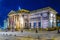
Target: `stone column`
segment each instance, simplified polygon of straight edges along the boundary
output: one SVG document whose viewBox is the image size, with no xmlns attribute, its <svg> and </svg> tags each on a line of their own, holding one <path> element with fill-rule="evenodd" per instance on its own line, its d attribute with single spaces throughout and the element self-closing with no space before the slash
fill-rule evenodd
<svg viewBox="0 0 60 40">
<path fill-rule="evenodd" d="M 12 22 L 12 31 L 14 31 L 14 15 L 11 17 L 13 17 Z"/>
<path fill-rule="evenodd" d="M 19 29 L 20 27 L 20 20 L 18 18 L 19 22 Z M 20 14 L 19 17 L 20 19 Z"/>
<path fill-rule="evenodd" d="M 9 27 L 7 28 L 11 28 L 12 27 L 11 20 L 11 16 L 9 16 Z"/>
<path fill-rule="evenodd" d="M 8 27 L 10 27 L 10 21 L 8 17 L 8 24 L 9 22 Z"/>
<path fill-rule="evenodd" d="M 16 27 L 16 16 L 14 14 L 14 30 Z"/>
<path fill-rule="evenodd" d="M 7 29 L 9 26 L 9 18 L 7 20 L 8 22 L 8 24 L 7 27 L 8 25 Z"/>
<path fill-rule="evenodd" d="M 17 16 L 15 16 L 16 26 L 17 29 Z"/>
<path fill-rule="evenodd" d="M 53 22 L 54 21 L 53 23 L 55 24 L 52 26 L 56 27 L 56 14 L 54 14 Z"/>
<path fill-rule="evenodd" d="M 42 27 L 42 15 L 41 17 L 41 29 Z"/>
<path fill-rule="evenodd" d="M 21 14 L 20 16 L 19 14 L 19 28 L 21 28 L 20 19 Z"/>
</svg>

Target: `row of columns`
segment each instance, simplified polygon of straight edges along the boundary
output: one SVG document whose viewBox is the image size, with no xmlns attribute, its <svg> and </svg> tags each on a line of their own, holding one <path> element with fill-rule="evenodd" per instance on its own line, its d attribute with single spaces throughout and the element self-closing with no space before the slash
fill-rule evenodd
<svg viewBox="0 0 60 40">
<path fill-rule="evenodd" d="M 11 15 L 13 16 L 9 16 L 9 21 L 8 19 L 9 23 L 9 28 L 10 26 L 11 30 L 15 30 L 16 29 L 20 30 L 20 27 L 21 29 L 23 24 L 21 24 L 21 19 L 19 18 L 23 16 L 21 15 Z"/>
</svg>

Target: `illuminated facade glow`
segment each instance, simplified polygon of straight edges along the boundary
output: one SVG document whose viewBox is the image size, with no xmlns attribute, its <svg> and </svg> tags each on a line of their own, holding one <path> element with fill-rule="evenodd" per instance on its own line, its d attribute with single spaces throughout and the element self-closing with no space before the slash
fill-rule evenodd
<svg viewBox="0 0 60 40">
<path fill-rule="evenodd" d="M 24 17 L 20 17 L 20 21 L 22 22 L 19 23 L 23 24 L 24 23 L 23 18 Z"/>
<path fill-rule="evenodd" d="M 8 16 L 9 16 L 9 22 L 10 20 L 9 25 L 10 27 L 19 28 L 44 28 L 56 26 L 56 14 L 57 12 L 52 9 L 53 8 L 48 7 L 46 9 L 45 7 L 42 11 L 42 9 L 31 11 L 31 12 L 27 10 L 22 9 L 17 11 L 18 12 L 12 11 L 10 12 Z M 54 15 L 54 16 L 53 17 L 53 15 Z M 53 24 L 54 24 L 54 25 L 53 26 Z"/>
</svg>

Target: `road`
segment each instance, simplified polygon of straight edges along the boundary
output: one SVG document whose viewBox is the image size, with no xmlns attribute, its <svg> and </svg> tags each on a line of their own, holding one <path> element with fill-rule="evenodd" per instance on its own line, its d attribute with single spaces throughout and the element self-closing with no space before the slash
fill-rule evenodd
<svg viewBox="0 0 60 40">
<path fill-rule="evenodd" d="M 57 39 L 58 37 L 58 40 L 59 40 L 60 36 L 60 34 L 57 33 L 57 31 L 42 31 L 38 33 L 33 32 L 29 32 L 26 31 L 22 32 L 0 32 L 0 40 L 18 40 L 16 39 L 21 40 L 22 37 L 22 40 L 27 39 L 28 40 L 28 38 L 32 39 L 30 40 L 35 39 L 33 40 L 37 39 L 35 40 L 40 39 L 45 39 L 43 40 L 48 39 L 53 39 L 53 38 Z"/>
</svg>

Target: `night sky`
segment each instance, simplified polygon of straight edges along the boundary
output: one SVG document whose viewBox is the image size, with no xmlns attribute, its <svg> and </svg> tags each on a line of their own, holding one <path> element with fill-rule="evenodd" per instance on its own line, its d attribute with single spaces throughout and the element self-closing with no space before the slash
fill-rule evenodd
<svg viewBox="0 0 60 40">
<path fill-rule="evenodd" d="M 17 11 L 18 9 L 19 6 L 21 9 L 26 9 L 31 11 L 34 10 L 46 7 L 50 6 L 51 7 L 57 11 L 59 15 L 60 11 L 60 1 L 58 0 L 0 0 L 0 25 L 4 26 L 3 25 L 3 20 L 7 18 L 8 13 L 12 10 L 13 10 Z"/>
</svg>

